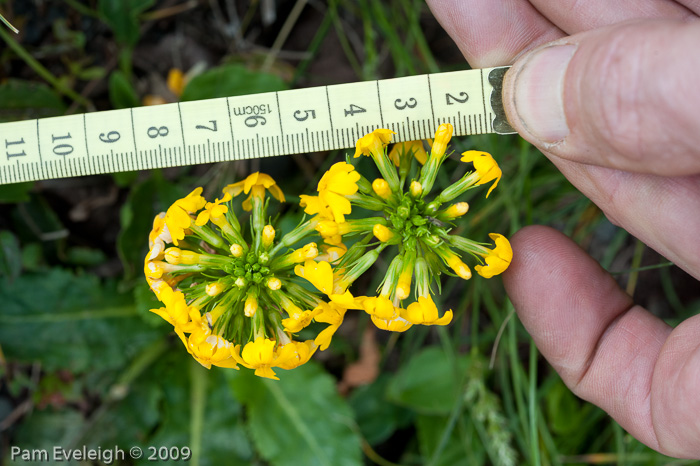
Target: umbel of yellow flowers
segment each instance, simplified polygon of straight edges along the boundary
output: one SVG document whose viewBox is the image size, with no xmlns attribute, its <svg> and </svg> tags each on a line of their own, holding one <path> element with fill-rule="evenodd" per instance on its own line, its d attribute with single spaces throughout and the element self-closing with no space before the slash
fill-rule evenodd
<svg viewBox="0 0 700 466">
<path fill-rule="evenodd" d="M 326 350 L 348 310 L 365 311 L 380 329 L 402 332 L 414 325 L 446 325 L 452 320 L 453 311 L 439 312 L 432 295 L 443 272 L 470 280 L 472 273 L 460 254 L 465 252 L 476 260 L 475 271 L 487 279 L 506 270 L 513 256 L 508 239 L 497 233 L 490 234 L 494 247 L 448 233 L 451 222 L 469 212 L 467 202 L 451 202 L 470 188 L 491 183 L 487 196 L 496 187 L 502 172 L 489 153 L 466 151 L 461 159 L 475 168 L 436 195 L 430 195 L 438 172 L 443 163 L 452 132 L 451 124 L 438 127 L 429 155 L 419 142 L 396 144 L 390 153 L 386 151 L 393 132 L 381 128 L 358 140 L 354 157 L 371 156 L 382 176 L 370 182 L 346 162 L 335 163 L 321 178 L 315 195 L 300 195 L 300 203 L 309 217 L 281 238 L 276 227 L 268 222 L 269 195 L 284 203 L 285 195 L 270 176 L 259 172 L 224 188 L 221 198 L 209 202 L 201 196 L 203 189 L 199 187 L 154 218 L 144 269 L 146 279 L 163 307 L 151 310 L 170 324 L 192 357 L 205 367 L 250 368 L 259 376 L 277 379 L 275 369 L 292 369 L 307 362 L 316 350 Z M 393 254 L 377 296 L 354 296 L 349 287 L 373 266 L 382 251 Z M 234 210 L 234 199 L 243 193 L 246 197 L 240 208 L 250 212 L 249 225 L 242 226 Z M 357 219 L 348 218 L 354 206 L 375 211 L 375 215 Z M 407 179 L 416 161 L 422 164 L 415 177 Z M 343 239 L 354 237 L 355 243 L 348 249 Z M 297 339 L 301 331 L 309 339 Z"/>
</svg>

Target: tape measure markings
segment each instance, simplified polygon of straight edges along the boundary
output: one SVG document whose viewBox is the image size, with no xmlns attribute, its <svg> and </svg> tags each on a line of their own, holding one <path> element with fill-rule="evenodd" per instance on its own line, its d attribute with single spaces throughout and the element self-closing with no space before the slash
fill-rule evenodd
<svg viewBox="0 0 700 466">
<path fill-rule="evenodd" d="M 394 142 L 431 138 L 438 124 L 449 122 L 455 127 L 455 135 L 494 132 L 494 120 L 500 118 L 498 128 L 508 128 L 505 117 L 493 108 L 494 96 L 494 69 L 451 72 L 213 99 L 14 122 L 0 124 L 0 137 L 5 143 L 5 157 L 0 157 L 0 183 L 6 183 L 72 176 L 164 167 L 353 147 L 359 137 L 382 126 L 397 132 Z"/>
</svg>

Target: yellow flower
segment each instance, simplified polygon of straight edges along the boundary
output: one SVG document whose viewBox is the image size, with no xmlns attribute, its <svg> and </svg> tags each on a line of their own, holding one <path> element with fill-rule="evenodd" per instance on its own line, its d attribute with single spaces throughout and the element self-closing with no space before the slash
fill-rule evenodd
<svg viewBox="0 0 700 466">
<path fill-rule="evenodd" d="M 179 240 L 184 239 L 185 231 L 190 228 L 192 221 L 191 214 L 201 209 L 206 204 L 206 200 L 201 195 L 203 187 L 198 187 L 185 197 L 174 202 L 167 211 L 165 216 L 164 221 L 175 245 L 177 246 Z"/>
<path fill-rule="evenodd" d="M 322 301 L 319 305 L 321 312 L 315 317 L 315 321 L 330 324 L 327 328 L 320 332 L 315 339 L 314 342 L 323 351 L 328 347 L 334 334 L 342 323 L 347 310 L 348 309 L 334 302 L 328 303 Z"/>
<path fill-rule="evenodd" d="M 180 291 L 175 291 L 171 288 L 165 286 L 161 291 L 158 297 L 165 306 L 166 307 L 150 311 L 159 315 L 170 324 L 177 328 L 182 328 L 186 326 L 190 320 L 190 308 L 185 301 L 184 294 Z"/>
<path fill-rule="evenodd" d="M 354 155 L 355 159 L 361 155 L 369 155 L 372 153 L 380 153 L 389 142 L 391 141 L 392 135 L 397 133 L 387 129 L 378 129 L 359 139 L 356 144 L 356 150 Z"/>
<path fill-rule="evenodd" d="M 293 369 L 308 362 L 311 357 L 315 352 L 318 347 L 313 340 L 308 340 L 304 342 L 292 341 L 284 345 L 278 350 L 279 358 L 278 367 L 287 370 Z"/>
<path fill-rule="evenodd" d="M 279 379 L 272 370 L 272 367 L 276 367 L 279 363 L 285 362 L 279 357 L 279 353 L 275 350 L 276 342 L 261 336 L 256 338 L 254 342 L 247 343 L 239 355 L 240 345 L 233 346 L 231 353 L 236 362 L 250 369 L 255 369 L 255 375 L 272 379 L 279 380 Z M 288 354 L 284 357 L 291 358 L 292 354 Z"/>
<path fill-rule="evenodd" d="M 176 68 L 174 68 L 169 71 L 167 78 L 166 84 L 168 88 L 175 96 L 180 97 L 184 90 L 186 84 L 186 80 L 185 76 L 181 70 Z"/>
<path fill-rule="evenodd" d="M 209 335 L 204 341 L 197 343 L 189 342 L 189 349 L 194 359 L 207 369 L 210 369 L 212 365 L 220 367 L 238 369 L 236 362 L 231 353 L 232 344 L 228 341 L 217 335 Z"/>
<path fill-rule="evenodd" d="M 293 251 L 290 258 L 293 263 L 298 263 L 314 259 L 318 254 L 318 250 L 317 246 L 315 242 L 312 242 L 305 245 L 301 248 L 299 248 Z"/>
<path fill-rule="evenodd" d="M 307 280 L 320 291 L 327 295 L 333 294 L 333 272 L 330 264 L 324 261 L 318 262 L 311 260 L 306 260 L 303 266 L 301 265 L 297 265 L 294 270 L 295 274 Z"/>
<path fill-rule="evenodd" d="M 251 201 L 253 197 L 263 200 L 265 188 L 269 191 L 271 195 L 281 202 L 285 202 L 285 198 L 283 193 L 273 178 L 266 174 L 258 172 L 255 172 L 242 181 L 228 185 L 222 190 L 226 194 L 230 194 L 233 198 L 242 192 L 246 194 L 250 193 L 249 197 L 243 202 L 242 206 L 244 210 L 249 211 L 252 209 Z"/>
<path fill-rule="evenodd" d="M 369 297 L 363 300 L 362 305 L 365 311 L 370 315 L 383 320 L 392 320 L 399 314 L 397 308 L 395 307 L 390 299 L 384 296 L 380 296 L 378 297 Z"/>
<path fill-rule="evenodd" d="M 439 325 L 443 326 L 448 324 L 452 321 L 453 314 L 452 310 L 446 311 L 443 317 L 439 318 L 438 315 L 438 309 L 430 296 L 424 297 L 420 296 L 417 301 L 409 305 L 406 310 L 406 319 L 414 324 L 433 325 Z"/>
<path fill-rule="evenodd" d="M 315 309 L 292 313 L 289 318 L 283 319 L 282 321 L 285 331 L 292 333 L 297 333 L 308 326 L 311 322 L 322 310 L 322 308 L 317 306 Z"/>
<path fill-rule="evenodd" d="M 212 203 L 210 202 L 206 203 L 204 210 L 199 213 L 195 222 L 196 225 L 201 226 L 205 225 L 210 219 L 218 219 L 228 212 L 228 207 L 221 204 L 231 200 L 231 195 L 227 193 L 222 199 L 217 199 Z"/>
<path fill-rule="evenodd" d="M 472 275 L 471 271 L 467 265 L 463 262 L 459 256 L 450 250 L 442 250 L 444 251 L 437 250 L 438 254 L 440 254 L 447 264 L 454 272 L 458 276 L 465 280 L 469 280 Z"/>
<path fill-rule="evenodd" d="M 354 166 L 345 162 L 338 162 L 330 167 L 320 180 L 318 186 L 319 197 L 330 209 L 336 222 L 340 223 L 345 221 L 344 215 L 351 214 L 351 202 L 345 197 L 354 194 L 358 191 L 357 181 L 360 179 L 360 174 L 354 170 Z"/>
<path fill-rule="evenodd" d="M 475 185 L 480 185 L 495 180 L 493 184 L 489 189 L 486 196 L 487 198 L 490 193 L 497 185 L 502 175 L 502 171 L 491 155 L 485 152 L 471 150 L 463 153 L 460 160 L 464 162 L 472 162 L 480 180 Z"/>
<path fill-rule="evenodd" d="M 396 332 L 403 332 L 409 329 L 413 324 L 404 317 L 405 313 L 405 309 L 400 309 L 401 313 L 400 311 L 393 319 L 382 319 L 374 315 L 371 316 L 371 319 L 377 328 L 384 330 Z"/>
<path fill-rule="evenodd" d="M 149 235 L 149 249 L 153 250 L 154 246 L 158 247 L 154 255 L 156 256 L 164 250 L 164 243 L 172 243 L 169 232 L 166 227 L 165 220 L 165 212 L 162 212 L 154 218 L 152 229 Z M 150 259 L 156 258 L 154 257 Z"/>
<path fill-rule="evenodd" d="M 321 218 L 333 220 L 333 214 L 328 205 L 325 201 L 318 196 L 303 195 L 303 193 L 300 197 L 300 206 L 304 208 L 305 213 L 310 215 L 314 215 L 318 214 Z"/>
<path fill-rule="evenodd" d="M 421 140 L 416 141 L 409 141 L 397 143 L 395 144 L 389 153 L 389 158 L 391 159 L 395 166 L 399 167 L 401 159 L 403 157 L 414 155 L 421 165 L 425 164 L 428 156 Z"/>
<path fill-rule="evenodd" d="M 495 245 L 494 250 L 489 250 L 489 253 L 485 257 L 486 266 L 475 266 L 475 269 L 478 274 L 486 278 L 490 278 L 501 273 L 506 270 L 512 261 L 513 253 L 511 246 L 507 238 L 500 234 L 492 233 L 488 236 L 494 241 Z"/>
</svg>

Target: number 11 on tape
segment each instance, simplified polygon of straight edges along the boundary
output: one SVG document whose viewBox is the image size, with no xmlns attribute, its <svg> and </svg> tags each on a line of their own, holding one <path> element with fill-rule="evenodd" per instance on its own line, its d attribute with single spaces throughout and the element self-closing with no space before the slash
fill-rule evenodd
<svg viewBox="0 0 700 466">
<path fill-rule="evenodd" d="M 274 156 L 354 147 L 356 139 L 380 127 L 395 131 L 394 142 L 431 138 L 439 124 L 447 122 L 455 127 L 455 136 L 486 133 L 508 134 L 513 132 L 504 115 L 501 96 L 503 79 L 507 67 L 450 72 L 248 95 L 6 123 L 0 124 L 0 146 L 4 151 L 4 157 L 0 156 L 0 184 L 28 181 Z"/>
</svg>

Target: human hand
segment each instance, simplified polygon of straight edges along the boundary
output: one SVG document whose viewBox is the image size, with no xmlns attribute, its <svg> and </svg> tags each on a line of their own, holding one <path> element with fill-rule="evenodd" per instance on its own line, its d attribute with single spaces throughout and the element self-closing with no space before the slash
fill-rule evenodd
<svg viewBox="0 0 700 466">
<path fill-rule="evenodd" d="M 427 0 L 432 11 L 474 68 L 514 64 L 504 83 L 504 102 L 510 123 L 526 139 L 539 148 L 577 188 L 599 206 L 608 218 L 700 280 L 700 91 L 700 58 L 696 52 L 700 39 L 700 3 L 696 0 L 593 1 L 500 0 Z M 602 407 L 636 438 L 663 454 L 700 459 L 700 316 L 691 317 L 673 329 L 638 305 L 618 287 L 610 275 L 565 236 L 549 228 L 534 226 L 522 229 L 511 240 L 515 252 L 513 262 L 504 275 L 504 284 L 521 320 L 544 355 L 575 394 Z"/>
</svg>

